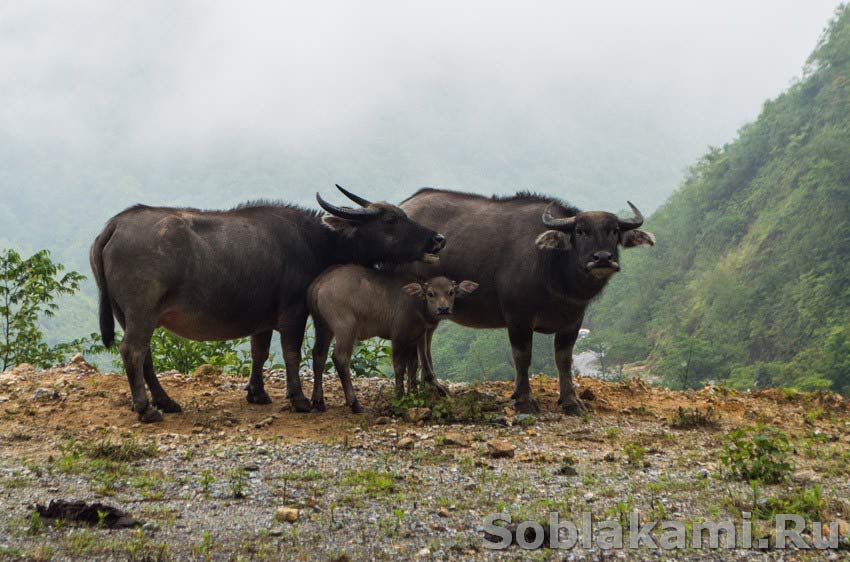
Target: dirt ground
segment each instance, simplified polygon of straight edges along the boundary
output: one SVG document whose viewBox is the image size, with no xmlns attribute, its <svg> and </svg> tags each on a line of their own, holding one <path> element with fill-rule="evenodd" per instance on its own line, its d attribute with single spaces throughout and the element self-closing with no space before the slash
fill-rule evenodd
<svg viewBox="0 0 850 562">
<path fill-rule="evenodd" d="M 740 393 L 712 387 L 686 393 L 655 388 L 638 379 L 614 383 L 578 377 L 578 390 L 593 412 L 582 418 L 563 416 L 557 408 L 557 379 L 538 374 L 531 383 L 542 410 L 535 416 L 517 415 L 511 408 L 512 383 L 452 384 L 452 403 L 434 407 L 429 420 L 405 422 L 405 404 L 393 403 L 390 380 L 361 378 L 354 382 L 366 413 L 354 415 L 345 407 L 337 379 L 325 378 L 327 412 L 303 414 L 289 411 L 281 372 L 266 375 L 273 405 L 258 406 L 245 402 L 244 380 L 204 366 L 193 374 L 161 374 L 162 385 L 185 409 L 157 424 L 140 424 L 131 410 L 126 380 L 122 375 L 100 373 L 81 360 L 44 371 L 23 365 L 0 375 L 0 472 L 2 477 L 0 559 L 230 560 L 515 559 L 678 558 L 670 553 L 649 549 L 616 553 L 577 547 L 569 551 L 483 548 L 482 522 L 486 514 L 502 511 L 534 518 L 556 511 L 574 515 L 587 509 L 601 519 L 621 516 L 627 508 L 692 522 L 712 517 L 735 518 L 760 501 L 754 488 L 725 476 L 718 454 L 730 429 L 764 424 L 778 428 L 792 443 L 793 475 L 784 483 L 761 488 L 763 497 L 785 497 L 816 486 L 822 496 L 820 514 L 845 525 L 850 516 L 850 403 L 839 396 L 774 390 Z M 37 519 L 32 506 L 55 499 L 98 501 L 129 511 L 143 526 L 120 530 Z M 696 559 L 776 557 L 776 551 L 687 552 Z M 846 549 L 783 552 L 784 558 L 847 557 Z M 689 427 L 679 427 L 692 411 L 708 415 Z M 493 438 L 512 449 L 502 459 L 494 449 Z M 307 395 L 312 381 L 304 377 Z"/>
</svg>

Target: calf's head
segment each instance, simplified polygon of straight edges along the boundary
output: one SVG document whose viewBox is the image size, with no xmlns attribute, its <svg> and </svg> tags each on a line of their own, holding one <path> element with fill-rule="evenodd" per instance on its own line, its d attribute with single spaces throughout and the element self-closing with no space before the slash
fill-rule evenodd
<svg viewBox="0 0 850 562">
<path fill-rule="evenodd" d="M 358 205 L 358 208 L 338 207 L 325 201 L 317 192 L 316 196 L 319 204 L 329 215 L 322 218 L 325 225 L 356 242 L 354 246 L 358 253 L 356 261 L 371 263 L 394 263 L 398 264 L 420 261 L 428 263 L 437 263 L 439 259 L 437 255 L 445 245 L 445 238 L 440 234 L 410 219 L 400 207 L 384 202 L 371 202 L 346 190 L 337 184 L 339 190 Z"/>
<path fill-rule="evenodd" d="M 536 241 L 538 248 L 545 250 L 557 250 L 574 252 L 579 269 L 597 278 L 605 278 L 620 270 L 618 247 L 652 246 L 655 242 L 655 236 L 649 233 L 637 229 L 643 224 L 643 216 L 632 203 L 628 202 L 634 214 L 632 218 L 620 218 L 611 213 L 595 211 L 580 212 L 570 217 L 555 217 L 553 214 L 554 202 L 547 206 L 542 215 L 543 224 L 549 229 L 539 236 Z"/>
<path fill-rule="evenodd" d="M 432 318 L 439 318 L 448 316 L 452 314 L 455 299 L 466 297 L 478 288 L 478 283 L 467 280 L 457 283 L 445 277 L 440 276 L 432 278 L 425 282 L 416 282 L 405 285 L 403 289 L 410 295 L 425 301 L 427 314 Z"/>
</svg>

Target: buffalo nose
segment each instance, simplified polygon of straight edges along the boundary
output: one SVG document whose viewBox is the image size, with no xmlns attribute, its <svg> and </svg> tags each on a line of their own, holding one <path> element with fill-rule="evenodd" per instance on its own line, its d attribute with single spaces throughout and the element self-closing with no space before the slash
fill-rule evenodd
<svg viewBox="0 0 850 562">
<path fill-rule="evenodd" d="M 433 241 L 435 250 L 439 250 L 445 247 L 446 242 L 444 236 L 440 234 L 436 234 L 433 238 Z"/>
<path fill-rule="evenodd" d="M 451 313 L 451 309 L 448 307 L 439 307 L 438 309 L 438 313 L 441 315 L 447 315 Z"/>
<path fill-rule="evenodd" d="M 591 255 L 593 262 L 601 262 L 599 261 L 607 262 L 611 260 L 612 254 L 609 252 L 602 251 L 604 252 L 597 252 Z"/>
</svg>

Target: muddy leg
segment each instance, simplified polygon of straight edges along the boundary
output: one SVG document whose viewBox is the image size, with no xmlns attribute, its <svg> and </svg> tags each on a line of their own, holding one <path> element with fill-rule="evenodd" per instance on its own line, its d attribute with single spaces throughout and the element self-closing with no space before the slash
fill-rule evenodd
<svg viewBox="0 0 850 562">
<path fill-rule="evenodd" d="M 311 404 L 303 392 L 300 377 L 301 350 L 308 314 L 305 306 L 284 311 L 283 317 L 286 322 L 280 327 L 281 337 L 281 342 L 286 369 L 287 385 L 287 395 L 295 412 L 310 412 L 312 408 Z"/>
<path fill-rule="evenodd" d="M 533 331 L 530 326 L 523 324 L 519 325 L 513 324 L 508 329 L 516 373 L 515 388 L 512 397 L 515 401 L 516 411 L 524 413 L 535 413 L 539 411 L 539 407 L 532 398 L 528 372 L 531 361 Z"/>
<path fill-rule="evenodd" d="M 412 352 L 407 359 L 407 372 L 408 380 L 407 393 L 413 393 L 416 391 L 418 384 L 417 376 L 419 367 L 419 362 L 417 356 L 417 352 Z"/>
<path fill-rule="evenodd" d="M 577 338 L 579 325 L 574 330 L 556 333 L 554 340 L 555 361 L 559 374 L 559 398 L 558 403 L 565 414 L 582 416 L 588 411 L 581 401 L 577 396 L 572 378 L 572 357 L 574 344 Z"/>
<path fill-rule="evenodd" d="M 248 383 L 245 389 L 247 392 L 246 399 L 249 403 L 260 404 L 269 404 L 273 401 L 264 389 L 263 372 L 264 365 L 268 358 L 270 345 L 273 331 L 269 331 L 251 335 L 251 351 L 252 361 L 251 372 Z"/>
<path fill-rule="evenodd" d="M 434 371 L 431 353 L 431 340 L 435 329 L 429 329 L 420 341 L 418 345 L 419 361 L 422 366 L 422 380 L 423 384 L 429 386 L 437 394 L 441 396 L 447 396 L 449 393 L 447 387 L 439 382 Z"/>
<path fill-rule="evenodd" d="M 139 325 L 130 322 L 127 326 L 122 342 L 119 349 L 124 365 L 131 391 L 134 411 L 138 413 L 141 422 L 154 422 L 163 420 L 162 413 L 149 402 L 146 391 L 144 373 L 144 363 L 150 349 L 150 341 L 153 331 L 153 326 Z"/>
<path fill-rule="evenodd" d="M 407 355 L 408 352 L 403 345 L 400 345 L 396 342 L 392 342 L 392 360 L 395 377 L 395 395 L 398 400 L 404 396 L 404 383 Z"/>
<path fill-rule="evenodd" d="M 311 401 L 312 408 L 322 412 L 326 411 L 326 407 L 323 394 L 323 374 L 327 358 L 328 350 L 333 338 L 333 335 L 329 327 L 319 320 L 316 320 L 314 325 L 315 331 L 315 339 L 312 353 L 314 380 Z"/>
<path fill-rule="evenodd" d="M 163 412 L 168 413 L 180 413 L 182 409 L 178 403 L 169 397 L 161 385 L 155 373 L 151 352 L 149 349 L 145 357 L 143 369 L 144 377 L 151 394 L 152 400 L 155 406 Z"/>
<path fill-rule="evenodd" d="M 354 340 L 347 337 L 343 339 L 337 336 L 335 348 L 332 355 L 332 359 L 341 382 L 347 405 L 351 408 L 353 413 L 362 413 L 363 409 L 357 400 L 351 379 L 350 366 L 351 355 L 354 347 Z"/>
</svg>

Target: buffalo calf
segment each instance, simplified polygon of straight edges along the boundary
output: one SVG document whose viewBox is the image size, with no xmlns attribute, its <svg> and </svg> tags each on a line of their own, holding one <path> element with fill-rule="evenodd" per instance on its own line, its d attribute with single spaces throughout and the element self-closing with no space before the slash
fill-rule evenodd
<svg viewBox="0 0 850 562">
<path fill-rule="evenodd" d="M 308 289 L 308 300 L 316 331 L 313 353 L 314 385 L 312 400 L 313 407 L 321 411 L 325 410 L 322 377 L 330 343 L 335 337 L 336 343 L 332 359 L 342 384 L 347 405 L 356 413 L 362 412 L 362 408 L 355 396 L 350 373 L 350 360 L 356 342 L 374 337 L 389 339 L 392 344 L 392 358 L 396 381 L 396 395 L 400 397 L 404 392 L 404 377 L 407 372 L 409 392 L 415 388 L 418 365 L 417 348 L 427 330 L 433 330 L 441 319 L 452 315 L 455 299 L 465 297 L 477 289 L 478 284 L 471 281 L 455 282 L 445 277 L 435 277 L 423 282 L 415 282 L 389 273 L 355 265 L 345 265 L 331 268 L 319 276 Z"/>
</svg>

